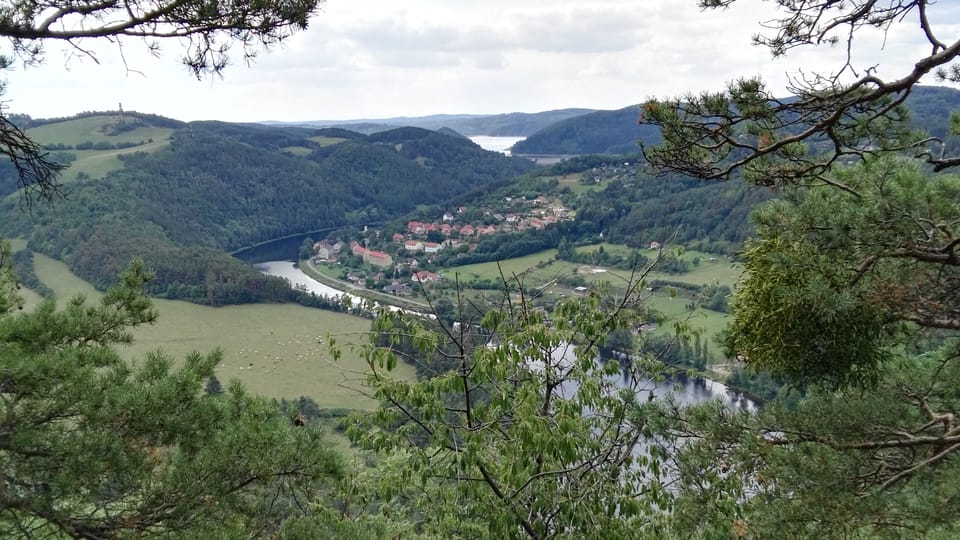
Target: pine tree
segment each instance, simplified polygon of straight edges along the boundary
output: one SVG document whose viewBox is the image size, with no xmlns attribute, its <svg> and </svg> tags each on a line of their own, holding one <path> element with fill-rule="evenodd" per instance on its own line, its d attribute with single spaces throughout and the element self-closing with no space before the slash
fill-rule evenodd
<svg viewBox="0 0 960 540">
<path fill-rule="evenodd" d="M 276 527 L 292 510 L 289 497 L 307 496 L 341 473 L 340 459 L 314 428 L 295 428 L 273 403 L 247 395 L 238 385 L 218 399 L 204 397 L 203 382 L 213 380 L 213 369 L 223 358 L 220 352 L 190 355 L 175 369 L 173 360 L 157 352 L 133 365 L 123 360 L 113 346 L 131 341 L 130 328 L 153 321 L 157 314 L 141 287 L 149 276 L 136 260 L 96 306 L 76 297 L 59 310 L 50 299 L 31 312 L 18 312 L 12 293 L 16 286 L 8 264 L 0 268 L 0 302 L 7 307 L 0 314 L 0 483 L 0 537 L 64 536 L 88 538 L 185 535 L 198 538 L 214 532 L 266 531 Z M 0 261 L 8 260 L 9 246 L 0 247 Z"/>
</svg>

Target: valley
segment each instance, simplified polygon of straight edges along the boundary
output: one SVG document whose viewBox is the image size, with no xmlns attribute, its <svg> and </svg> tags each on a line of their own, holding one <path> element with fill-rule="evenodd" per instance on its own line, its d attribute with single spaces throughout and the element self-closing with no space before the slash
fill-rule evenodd
<svg viewBox="0 0 960 540">
<path fill-rule="evenodd" d="M 154 299 L 160 317 L 155 324 L 141 327 L 133 331 L 133 344 L 119 348 L 124 356 L 135 363 L 140 362 L 151 352 L 161 350 L 180 360 L 194 351 L 205 354 L 219 347 L 224 353 L 224 360 L 216 369 L 217 377 L 225 384 L 235 379 L 255 393 L 277 399 L 307 396 L 323 408 L 371 409 L 377 403 L 364 395 L 362 378 L 367 366 L 352 348 L 366 342 L 365 334 L 370 319 L 289 304 L 257 304 L 217 308 L 202 306 L 182 301 Z M 77 295 L 82 295 L 90 302 L 97 302 L 103 294 L 72 274 L 64 264 L 41 255 L 36 255 L 36 271 L 41 280 L 55 290 L 60 305 Z M 342 344 L 343 356 L 334 362 L 327 346 L 331 337 Z M 41 298 L 27 292 L 27 309 L 36 306 Z M 412 368 L 401 366 L 398 373 L 413 377 Z"/>
</svg>

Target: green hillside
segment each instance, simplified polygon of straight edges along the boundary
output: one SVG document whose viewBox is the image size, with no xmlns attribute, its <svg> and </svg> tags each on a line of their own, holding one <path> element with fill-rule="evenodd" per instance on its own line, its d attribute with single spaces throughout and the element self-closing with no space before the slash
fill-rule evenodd
<svg viewBox="0 0 960 540">
<path fill-rule="evenodd" d="M 640 113 L 639 106 L 630 106 L 614 111 L 600 111 L 567 119 L 551 125 L 533 134 L 513 147 L 513 154 L 547 154 L 560 155 L 598 153 L 617 154 L 633 152 L 637 150 L 637 141 L 642 139 L 648 142 L 654 142 L 660 136 L 648 126 L 639 126 L 637 122 Z"/>
<path fill-rule="evenodd" d="M 650 126 L 639 126 L 637 122 L 640 116 L 639 104 L 612 111 L 600 111 L 563 120 L 538 131 L 515 145 L 513 151 L 515 155 L 529 154 L 573 155 L 597 153 L 620 154 L 638 151 L 637 143 L 641 140 L 651 144 L 659 141 L 659 132 Z M 912 114 L 911 121 L 916 127 L 925 129 L 939 137 L 946 135 L 949 113 L 960 106 L 960 90 L 943 87 L 919 87 L 913 88 L 905 103 Z"/>
<path fill-rule="evenodd" d="M 154 152 L 166 146 L 174 129 L 183 123 L 164 118 L 132 112 L 105 112 L 101 113 L 90 113 L 67 119 L 29 121 L 26 133 L 36 141 L 48 147 L 55 158 L 70 163 L 70 167 L 62 174 L 65 181 L 75 180 L 80 174 L 98 179 L 111 171 L 123 167 L 118 155 L 135 151 Z"/>
<path fill-rule="evenodd" d="M 314 129 L 200 122 L 172 129 L 167 140 L 151 152 L 113 150 L 121 167 L 100 178 L 90 175 L 70 183 L 70 196 L 51 206 L 40 205 L 27 215 L 18 208 L 15 198 L 0 207 L 2 235 L 27 238 L 31 249 L 64 261 L 79 276 L 101 288 L 109 285 L 132 257 L 142 257 L 158 276 L 149 286 L 152 294 L 216 305 L 271 300 L 291 300 L 286 291 L 225 252 L 274 238 L 316 229 L 366 225 L 401 216 L 420 205 L 437 203 L 485 185 L 497 183 L 534 168 L 529 161 L 485 151 L 470 141 L 416 128 L 396 130 L 370 138 L 360 134 L 332 145 L 328 134 Z M 49 125 L 46 137 L 75 141 L 89 133 L 97 118 Z M 289 147 L 302 148 L 301 155 L 290 155 Z M 57 124 L 71 128 L 58 135 Z"/>
</svg>

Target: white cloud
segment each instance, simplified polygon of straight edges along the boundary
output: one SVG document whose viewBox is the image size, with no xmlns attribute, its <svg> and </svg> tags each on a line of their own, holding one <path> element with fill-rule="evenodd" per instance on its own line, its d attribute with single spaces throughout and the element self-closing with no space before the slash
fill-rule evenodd
<svg viewBox="0 0 960 540">
<path fill-rule="evenodd" d="M 113 46 L 97 44 L 101 64 L 71 60 L 66 71 L 62 55 L 52 51 L 45 67 L 8 72 L 7 110 L 39 116 L 61 116 L 85 110 L 114 108 L 119 101 L 126 107 L 184 119 L 214 118 L 237 121 L 375 117 L 440 113 L 534 111 L 566 107 L 618 108 L 649 98 L 717 88 L 741 76 L 763 75 L 775 93 L 785 92 L 788 77 L 801 67 L 829 71 L 843 63 L 843 48 L 792 51 L 787 58 L 772 62 L 768 51 L 750 46 L 750 36 L 759 30 L 758 21 L 773 18 L 773 2 L 742 0 L 726 11 L 699 12 L 695 0 L 552 1 L 518 0 L 404 0 L 329 0 L 308 31 L 288 40 L 282 47 L 261 55 L 251 67 L 232 66 L 221 79 L 196 82 L 177 62 L 177 44 L 165 43 L 161 59 L 149 57 L 133 42 L 124 51 L 129 65 L 144 74 L 127 71 Z M 883 76 L 897 76 L 927 51 L 914 21 L 907 21 L 884 34 L 858 37 L 856 67 L 861 70 L 876 65 Z M 947 41 L 960 37 L 960 6 L 934 6 L 934 23 Z"/>
</svg>

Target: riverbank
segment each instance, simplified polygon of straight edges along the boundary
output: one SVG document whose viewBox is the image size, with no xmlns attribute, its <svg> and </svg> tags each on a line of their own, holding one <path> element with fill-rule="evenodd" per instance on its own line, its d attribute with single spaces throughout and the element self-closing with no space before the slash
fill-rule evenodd
<svg viewBox="0 0 960 540">
<path fill-rule="evenodd" d="M 303 273 L 322 284 L 353 296 L 363 298 L 385 305 L 390 305 L 404 310 L 428 313 L 432 310 L 428 304 L 407 299 L 358 286 L 352 283 L 334 278 L 322 272 L 309 260 L 299 260 L 297 266 Z"/>
</svg>

